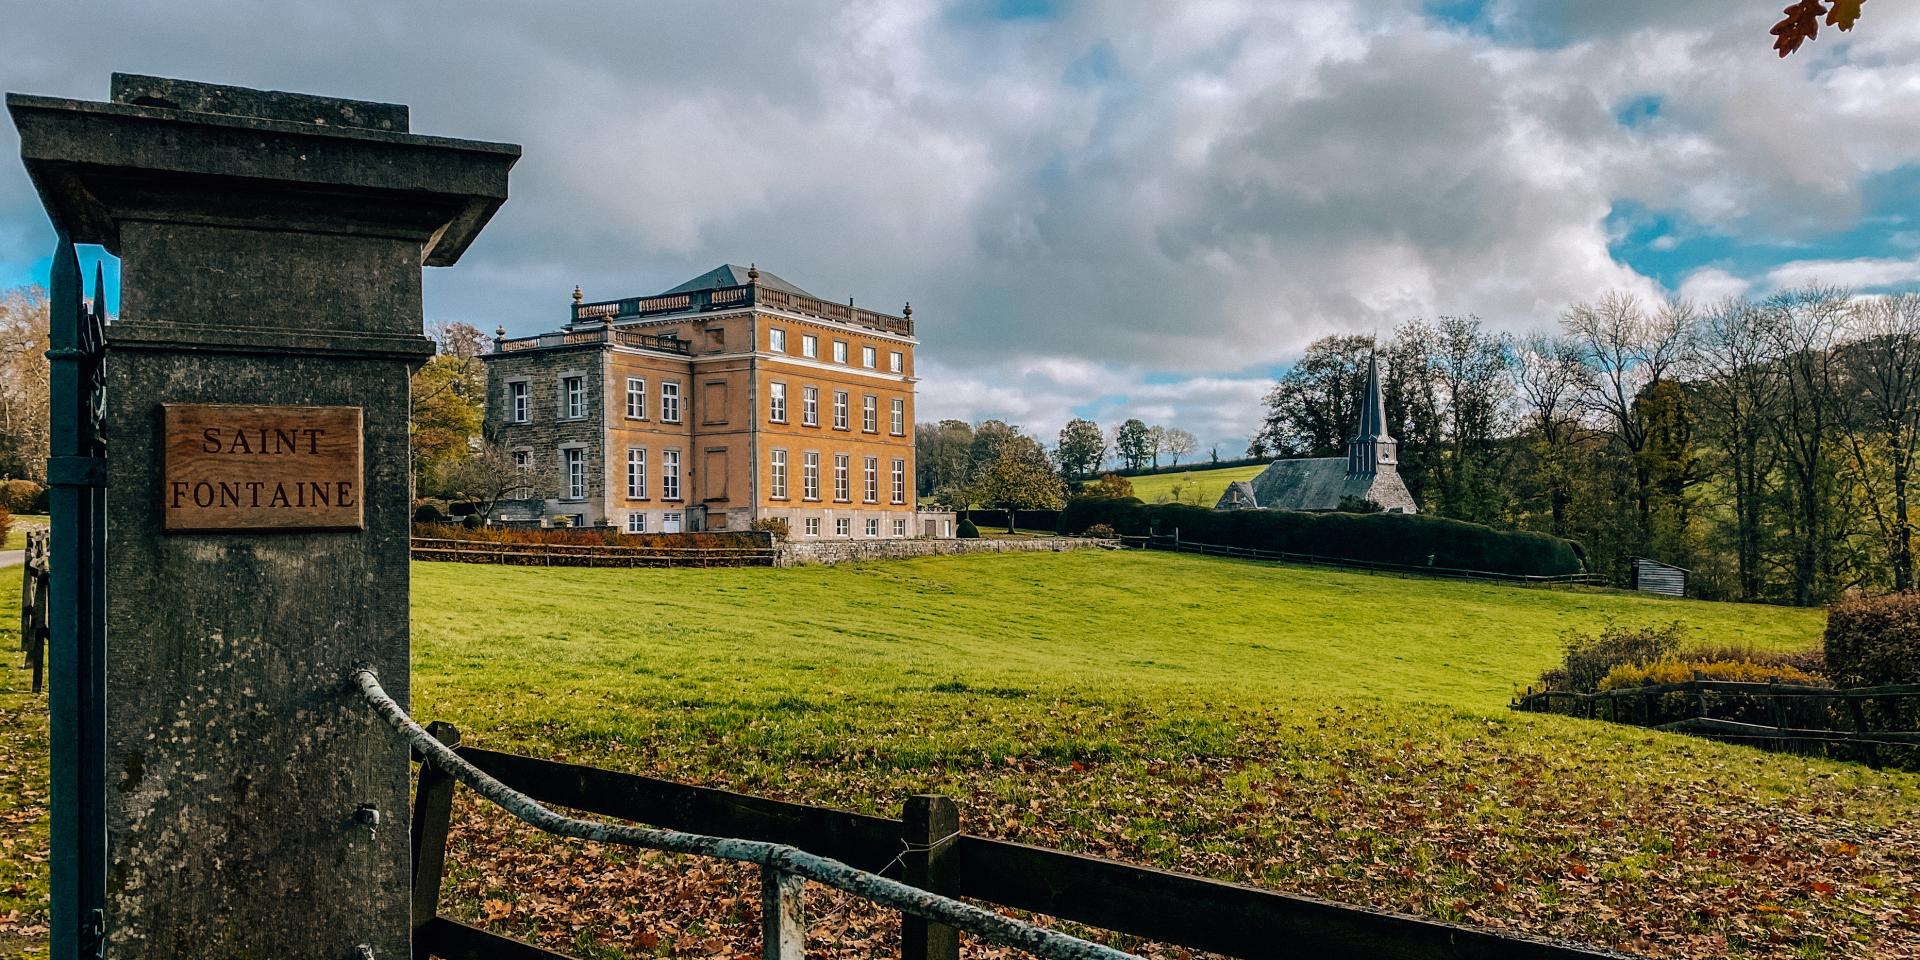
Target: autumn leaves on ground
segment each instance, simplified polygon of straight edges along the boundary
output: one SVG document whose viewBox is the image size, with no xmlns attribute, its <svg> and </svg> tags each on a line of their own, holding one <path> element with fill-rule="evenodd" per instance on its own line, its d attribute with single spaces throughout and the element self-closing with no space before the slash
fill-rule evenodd
<svg viewBox="0 0 1920 960">
<path fill-rule="evenodd" d="M 1685 619 L 1702 639 L 1784 649 L 1818 642 L 1819 612 L 1381 577 L 1194 557 L 1092 553 L 943 558 L 838 568 L 658 571 L 521 569 L 415 564 L 415 713 L 457 723 L 470 743 L 893 816 L 907 793 L 937 791 L 961 802 L 965 830 L 1434 917 L 1581 940 L 1654 956 L 1866 957 L 1920 954 L 1920 778 L 1564 718 L 1509 713 L 1506 697 L 1555 658 L 1559 633 L 1615 617 L 1630 623 Z M 448 912 L 584 957 L 757 955 L 757 886 L 734 865 L 559 842 L 520 827 L 461 792 L 449 871 Z M 44 933 L 44 868 L 17 853 L 44 844 L 33 777 L 0 778 L 0 889 L 0 949 Z M 894 918 L 813 889 L 811 956 L 884 956 L 894 947 Z M 40 764 L 45 726 L 9 670 L 0 776 Z M 1161 945 L 1115 942 L 1153 956 L 1179 956 Z"/>
</svg>

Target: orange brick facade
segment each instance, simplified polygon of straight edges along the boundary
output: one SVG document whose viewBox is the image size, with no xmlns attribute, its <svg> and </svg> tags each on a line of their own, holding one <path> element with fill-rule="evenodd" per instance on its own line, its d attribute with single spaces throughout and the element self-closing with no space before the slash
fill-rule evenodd
<svg viewBox="0 0 1920 960">
<path fill-rule="evenodd" d="M 763 290 L 756 271 L 744 271 L 747 283 L 699 286 L 699 280 L 657 297 L 574 305 L 575 321 L 559 333 L 499 342 L 488 360 L 488 432 L 520 462 L 530 478 L 524 503 L 504 505 L 502 519 L 562 516 L 587 525 L 609 525 L 632 532 L 747 529 L 758 518 L 784 519 L 794 540 L 951 536 L 951 524 L 915 516 L 913 424 L 915 383 L 911 310 L 899 318 L 814 299 L 787 285 Z"/>
</svg>

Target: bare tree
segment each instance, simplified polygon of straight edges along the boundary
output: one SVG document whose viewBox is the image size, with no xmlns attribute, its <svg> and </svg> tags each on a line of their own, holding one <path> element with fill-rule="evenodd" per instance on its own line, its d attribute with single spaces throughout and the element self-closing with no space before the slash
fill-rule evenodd
<svg viewBox="0 0 1920 960">
<path fill-rule="evenodd" d="M 1704 314 L 1691 363 L 1699 387 L 1694 396 L 1709 415 L 1704 419 L 1716 436 L 1725 463 L 1719 472 L 1733 492 L 1733 539 L 1739 595 L 1746 600 L 1761 597 L 1765 584 L 1762 554 L 1766 530 L 1765 517 L 1769 485 L 1778 457 L 1767 441 L 1777 401 L 1775 390 L 1781 372 L 1773 349 L 1777 339 L 1769 327 L 1775 316 L 1744 299 L 1728 299 Z"/>
<path fill-rule="evenodd" d="M 1163 442 L 1164 451 L 1171 456 L 1173 464 L 1177 466 L 1183 456 L 1191 455 L 1197 448 L 1197 438 L 1190 432 L 1180 428 L 1167 428 L 1164 433 Z"/>
<path fill-rule="evenodd" d="M 1844 315 L 1850 343 L 1840 349 L 1848 384 L 1839 395 L 1846 406 L 1842 421 L 1855 475 L 1885 546 L 1892 583 L 1895 590 L 1911 590 L 1916 586 L 1908 489 L 1916 445 L 1920 438 L 1920 308 L 1920 293 L 1857 300 Z"/>
<path fill-rule="evenodd" d="M 1590 383 L 1579 345 L 1570 339 L 1538 331 L 1519 340 L 1513 348 L 1512 382 L 1522 421 L 1537 438 L 1536 458 L 1541 466 L 1537 479 L 1546 491 L 1552 532 L 1557 536 L 1568 536 L 1568 511 L 1573 499 L 1572 447 L 1579 435 L 1577 402 Z"/>
<path fill-rule="evenodd" d="M 1590 378 L 1580 400 L 1584 407 L 1603 421 L 1604 428 L 1635 464 L 1634 493 L 1638 525 L 1644 539 L 1650 534 L 1651 476 L 1641 457 L 1648 440 L 1647 426 L 1637 413 L 1635 402 L 1647 388 L 1671 376 L 1688 351 L 1697 318 L 1689 302 L 1668 299 L 1650 314 L 1635 295 L 1616 292 L 1607 294 L 1595 304 L 1577 304 L 1563 316 L 1563 329 L 1578 345 Z"/>
<path fill-rule="evenodd" d="M 1831 571 L 1843 521 L 1837 514 L 1836 432 L 1842 427 L 1836 394 L 1842 374 L 1836 350 L 1850 310 L 1846 293 L 1833 287 L 1810 286 L 1782 292 L 1768 299 L 1762 307 L 1772 315 L 1766 328 L 1780 373 L 1774 382 L 1779 411 L 1767 421 L 1783 455 L 1790 506 L 1788 530 L 1792 546 L 1792 596 L 1796 604 L 1808 605 L 1821 598 L 1823 578 Z"/>
<path fill-rule="evenodd" d="M 17 288 L 0 293 L 0 479 L 10 476 L 44 483 L 48 460 L 50 376 L 46 353 L 49 348 L 49 302 L 45 290 L 36 286 Z"/>
<path fill-rule="evenodd" d="M 478 515 L 484 518 L 490 517 L 497 503 L 526 487 L 528 474 L 514 462 L 511 452 L 497 442 L 487 441 L 476 454 L 456 463 L 450 468 L 444 483 L 455 499 L 475 502 Z"/>
</svg>

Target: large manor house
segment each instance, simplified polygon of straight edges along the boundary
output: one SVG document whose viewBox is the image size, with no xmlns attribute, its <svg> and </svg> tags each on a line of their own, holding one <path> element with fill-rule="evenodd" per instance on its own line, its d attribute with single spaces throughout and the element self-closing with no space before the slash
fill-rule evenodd
<svg viewBox="0 0 1920 960">
<path fill-rule="evenodd" d="M 501 520 L 563 517 L 580 526 L 606 525 L 632 533 L 747 529 L 757 519 L 784 519 L 794 539 L 952 536 L 951 514 L 916 515 L 914 483 L 914 330 L 910 305 L 897 316 L 824 300 L 758 268 L 725 265 L 656 295 L 588 303 L 576 288 L 570 323 L 555 332 L 509 340 L 502 331 L 486 361 L 489 431 L 529 476 L 529 487 L 499 510 Z"/>
</svg>

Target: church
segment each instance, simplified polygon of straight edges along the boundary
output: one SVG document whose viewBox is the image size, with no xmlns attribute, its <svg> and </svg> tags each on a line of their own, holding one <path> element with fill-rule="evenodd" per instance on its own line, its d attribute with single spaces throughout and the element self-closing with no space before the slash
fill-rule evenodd
<svg viewBox="0 0 1920 960">
<path fill-rule="evenodd" d="M 1305 458 L 1276 460 L 1252 480 L 1232 482 L 1217 504 L 1215 510 L 1264 509 L 1306 511 L 1332 511 L 1369 502 L 1386 512 L 1412 514 L 1419 510 L 1398 471 L 1397 441 L 1388 434 L 1377 360 L 1370 357 L 1360 420 L 1345 457 Z"/>
</svg>

